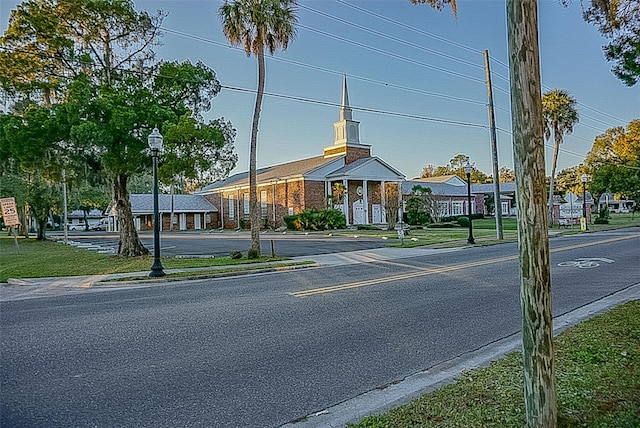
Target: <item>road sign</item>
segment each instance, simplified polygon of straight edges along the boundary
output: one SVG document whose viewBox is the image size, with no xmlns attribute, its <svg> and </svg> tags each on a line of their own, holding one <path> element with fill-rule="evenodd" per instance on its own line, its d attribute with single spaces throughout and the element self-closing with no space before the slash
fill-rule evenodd
<svg viewBox="0 0 640 428">
<path fill-rule="evenodd" d="M 0 201 L 5 226 L 15 226 L 20 224 L 20 222 L 16 206 L 15 200 L 12 196 L 8 198 L 1 198 Z"/>
</svg>

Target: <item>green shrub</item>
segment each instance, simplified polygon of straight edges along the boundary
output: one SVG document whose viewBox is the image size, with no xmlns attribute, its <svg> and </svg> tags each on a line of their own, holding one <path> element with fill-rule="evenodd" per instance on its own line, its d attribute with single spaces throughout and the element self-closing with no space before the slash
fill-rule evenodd
<svg viewBox="0 0 640 428">
<path fill-rule="evenodd" d="M 450 222 L 442 222 L 440 223 L 433 223 L 428 225 L 428 228 L 451 228 L 460 227 L 460 225 L 456 223 Z"/>
<path fill-rule="evenodd" d="M 363 224 L 359 224 L 356 226 L 357 230 L 379 230 L 379 228 L 373 225 Z"/>
<path fill-rule="evenodd" d="M 288 230 L 297 230 L 296 223 L 298 216 L 296 215 L 288 215 L 283 217 L 283 219 Z"/>
<path fill-rule="evenodd" d="M 344 215 L 341 211 L 334 209 L 326 209 L 322 210 L 312 209 L 307 209 L 297 215 L 291 216 L 286 216 L 284 219 L 288 229 L 295 230 L 317 230 L 340 229 L 346 228 L 346 219 Z"/>
<path fill-rule="evenodd" d="M 407 212 L 407 223 L 411 225 L 424 225 L 429 223 L 431 219 L 429 214 L 428 214 L 424 212 L 417 212 L 413 211 L 411 212 Z"/>
<path fill-rule="evenodd" d="M 463 227 L 469 227 L 469 218 L 467 217 L 459 217 L 457 221 L 458 224 Z"/>
<path fill-rule="evenodd" d="M 241 259 L 243 257 L 241 252 L 239 251 L 232 251 L 230 254 L 230 258 L 235 259 Z"/>
<path fill-rule="evenodd" d="M 260 253 L 258 250 L 254 249 L 249 249 L 247 254 L 247 258 L 250 259 L 257 259 L 260 257 Z"/>
<path fill-rule="evenodd" d="M 406 205 L 406 223 L 413 225 L 420 225 L 428 223 L 429 218 L 425 211 L 425 204 L 423 199 L 417 196 L 413 196 L 407 200 Z"/>
<path fill-rule="evenodd" d="M 451 216 L 443 217 L 439 220 L 442 222 L 457 222 L 460 218 L 464 218 L 463 217 L 468 219 L 468 215 L 461 215 L 459 216 Z M 484 214 L 480 213 L 475 213 L 471 215 L 471 218 L 475 220 L 478 219 L 484 219 Z"/>
</svg>

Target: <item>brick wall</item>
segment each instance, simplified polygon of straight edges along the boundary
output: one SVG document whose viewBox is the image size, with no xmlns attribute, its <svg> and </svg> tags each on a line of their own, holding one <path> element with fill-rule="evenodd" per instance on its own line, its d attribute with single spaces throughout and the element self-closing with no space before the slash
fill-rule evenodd
<svg viewBox="0 0 640 428">
<path fill-rule="evenodd" d="M 326 207 L 326 190 L 324 181 L 305 181 L 304 192 L 305 196 L 304 201 L 304 208 L 307 209 L 313 208 L 321 210 Z"/>
<path fill-rule="evenodd" d="M 345 164 L 349 164 L 360 159 L 365 158 L 371 157 L 370 148 L 356 148 L 347 146 L 346 158 L 345 159 Z"/>
</svg>

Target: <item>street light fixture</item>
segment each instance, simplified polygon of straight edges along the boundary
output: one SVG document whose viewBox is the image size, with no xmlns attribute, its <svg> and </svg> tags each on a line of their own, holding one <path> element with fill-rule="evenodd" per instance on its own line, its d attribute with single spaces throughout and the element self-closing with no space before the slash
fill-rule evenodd
<svg viewBox="0 0 640 428">
<path fill-rule="evenodd" d="M 588 230 L 587 219 L 586 196 L 586 183 L 588 180 L 587 176 L 584 172 L 581 176 L 581 179 L 583 187 L 583 211 L 584 225 L 585 225 L 583 229 Z"/>
<path fill-rule="evenodd" d="M 464 170 L 466 174 L 467 179 L 468 199 L 468 215 L 469 225 L 468 244 L 475 244 L 475 241 L 473 237 L 472 221 L 471 206 L 471 188 L 470 177 L 473 170 L 473 166 L 467 161 L 466 165 L 464 166 Z"/>
<path fill-rule="evenodd" d="M 151 268 L 150 277 L 161 277 L 166 275 L 163 269 L 163 266 L 160 259 L 160 219 L 158 203 L 158 154 L 163 148 L 163 137 L 159 132 L 155 127 L 148 137 L 148 145 L 151 150 L 153 163 L 153 177 L 154 185 L 153 192 L 154 214 L 154 262 Z"/>
</svg>

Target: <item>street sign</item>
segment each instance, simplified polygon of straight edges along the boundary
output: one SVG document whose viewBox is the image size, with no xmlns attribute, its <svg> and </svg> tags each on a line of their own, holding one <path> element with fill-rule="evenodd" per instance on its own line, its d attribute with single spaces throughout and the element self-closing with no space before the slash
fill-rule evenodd
<svg viewBox="0 0 640 428">
<path fill-rule="evenodd" d="M 12 196 L 8 198 L 1 198 L 0 201 L 5 226 L 15 226 L 20 224 L 20 222 L 16 206 L 15 200 Z"/>
</svg>

